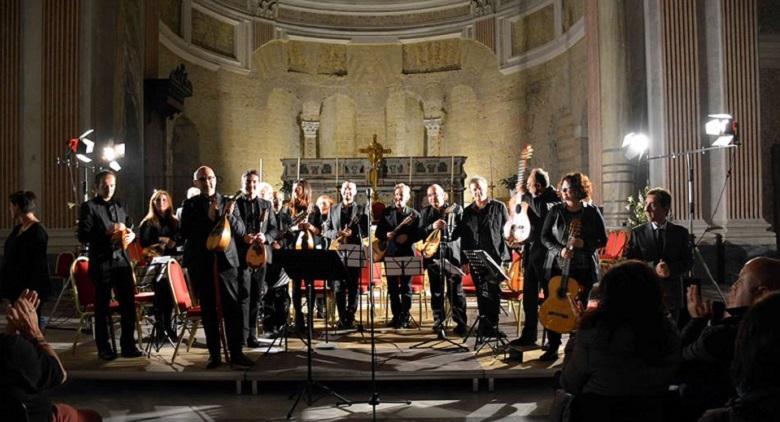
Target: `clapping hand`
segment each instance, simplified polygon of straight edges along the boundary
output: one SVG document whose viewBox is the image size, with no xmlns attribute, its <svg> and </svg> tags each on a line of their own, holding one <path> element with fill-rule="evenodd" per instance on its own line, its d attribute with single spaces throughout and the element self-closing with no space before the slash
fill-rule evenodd
<svg viewBox="0 0 780 422">
<path fill-rule="evenodd" d="M 708 318 L 712 316 L 712 302 L 709 300 L 703 301 L 700 296 L 699 291 L 700 287 L 696 285 L 692 285 L 687 288 L 687 308 L 689 313 L 692 318 Z"/>
</svg>

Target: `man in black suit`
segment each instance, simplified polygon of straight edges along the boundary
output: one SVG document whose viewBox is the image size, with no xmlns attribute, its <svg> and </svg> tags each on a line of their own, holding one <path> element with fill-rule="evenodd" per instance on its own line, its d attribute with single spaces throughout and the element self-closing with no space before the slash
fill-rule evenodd
<svg viewBox="0 0 780 422">
<path fill-rule="evenodd" d="M 648 222 L 633 228 L 627 252 L 627 258 L 646 261 L 655 268 L 656 274 L 661 278 L 664 301 L 674 320 L 678 321 L 681 309 L 684 305 L 683 278 L 684 274 L 690 270 L 693 264 L 688 230 L 681 226 L 671 223 L 667 219 L 671 205 L 671 195 L 667 190 L 660 188 L 654 188 L 647 192 L 645 200 L 646 205 L 645 210 L 648 217 Z"/>
<path fill-rule="evenodd" d="M 400 182 L 394 187 L 393 206 L 385 209 L 376 229 L 376 238 L 387 243 L 386 257 L 401 257 L 414 256 L 412 245 L 417 240 L 419 212 L 406 205 L 411 197 L 410 187 Z M 388 276 L 387 280 L 393 318 L 389 325 L 395 328 L 408 328 L 411 322 L 409 313 L 412 301 L 411 276 Z M 407 217 L 412 221 L 394 233 L 394 231 Z"/>
<path fill-rule="evenodd" d="M 216 368 L 221 364 L 219 326 L 217 310 L 217 297 L 220 296 L 231 365 L 252 366 L 253 362 L 242 353 L 244 322 L 242 308 L 248 299 L 239 289 L 238 268 L 240 264 L 235 239 L 242 239 L 245 234 L 245 227 L 235 208 L 235 202 L 228 200 L 216 191 L 216 177 L 213 170 L 205 165 L 194 172 L 194 184 L 201 189 L 201 194 L 184 201 L 183 205 L 180 236 L 185 239 L 184 252 L 184 264 L 188 269 L 192 281 L 199 293 L 203 324 L 210 357 L 207 364 L 208 369 Z M 225 252 L 215 252 L 207 249 L 207 239 L 214 226 L 223 215 L 227 215 L 231 231 L 231 239 Z M 215 271 L 218 276 L 219 292 L 215 288 Z"/>
<path fill-rule="evenodd" d="M 362 237 L 368 236 L 368 222 L 364 206 L 355 203 L 355 197 L 357 193 L 357 188 L 355 183 L 346 180 L 341 187 L 342 202 L 330 208 L 327 219 L 324 225 L 324 237 L 333 240 L 339 238 L 342 244 L 362 245 Z M 348 267 L 348 280 L 333 280 L 333 284 L 339 315 L 338 329 L 352 329 L 354 325 L 354 316 L 357 309 L 358 281 L 360 276 L 361 268 L 355 267 Z"/>
<path fill-rule="evenodd" d="M 134 337 L 135 323 L 134 282 L 129 257 L 123 245 L 129 245 L 135 238 L 134 233 L 129 229 L 132 225 L 131 220 L 120 202 L 114 197 L 116 186 L 116 176 L 111 170 L 97 172 L 94 179 L 96 191 L 96 196 L 81 205 L 79 217 L 77 235 L 80 242 L 88 245 L 89 275 L 96 287 L 95 308 L 95 337 L 99 358 L 106 360 L 113 360 L 118 356 L 108 343 L 108 324 L 110 316 L 110 305 L 113 287 L 119 306 L 121 321 L 121 345 L 123 357 L 139 357 L 142 353 L 136 348 Z"/>
<path fill-rule="evenodd" d="M 443 335 L 443 323 L 446 316 L 444 312 L 444 296 L 445 280 L 447 284 L 447 292 L 452 312 L 452 318 L 456 325 L 454 330 L 457 335 L 464 335 L 467 330 L 466 300 L 462 285 L 462 277 L 458 275 L 451 275 L 444 271 L 444 275 L 436 262 L 444 250 L 443 258 L 455 266 L 460 267 L 460 240 L 451 238 L 452 231 L 460 224 L 463 209 L 459 204 L 446 204 L 444 188 L 437 184 L 433 184 L 427 188 L 426 195 L 429 205 L 422 210 L 419 227 L 421 231 L 420 238 L 426 238 L 435 230 L 440 230 L 441 238 L 440 246 L 433 253 L 430 258 L 424 258 L 424 265 L 427 271 L 431 295 L 431 306 L 434 319 L 433 329 L 436 334 Z"/>
<path fill-rule="evenodd" d="M 277 235 L 276 220 L 273 211 L 271 202 L 260 197 L 260 184 L 259 175 L 256 170 L 249 170 L 242 175 L 242 188 L 243 194 L 236 201 L 236 208 L 247 232 L 237 243 L 238 255 L 240 263 L 239 270 L 241 297 L 247 296 L 249 301 L 242 301 L 242 312 L 244 320 L 244 333 L 243 338 L 249 347 L 256 348 L 260 346 L 257 337 L 257 320 L 263 303 L 263 299 L 268 290 L 266 282 L 266 269 L 271 261 L 271 250 L 267 245 L 273 242 Z M 247 265 L 246 258 L 248 250 L 256 244 L 265 250 L 266 264 L 259 268 L 253 268 Z"/>
<path fill-rule="evenodd" d="M 289 278 L 278 263 L 272 261 L 267 264 L 266 278 L 268 286 L 268 291 L 264 297 L 263 332 L 262 338 L 273 339 L 279 335 L 283 326 L 287 321 L 290 299 L 288 292 L 289 284 Z M 271 190 L 270 194 L 272 205 L 273 217 L 277 227 L 277 234 L 270 245 L 272 250 L 290 249 L 294 240 L 289 231 L 292 221 L 289 209 L 285 207 L 284 195 L 283 191 L 275 191 Z"/>
</svg>

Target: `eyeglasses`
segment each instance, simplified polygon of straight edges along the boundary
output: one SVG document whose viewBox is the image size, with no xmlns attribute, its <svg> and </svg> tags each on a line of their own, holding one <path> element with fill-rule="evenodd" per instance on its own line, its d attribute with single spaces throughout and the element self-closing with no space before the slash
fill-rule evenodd
<svg viewBox="0 0 780 422">
<path fill-rule="evenodd" d="M 207 181 L 215 180 L 216 178 L 216 176 L 202 176 L 197 179 L 198 181 L 202 181 L 203 182 L 209 180 Z"/>
</svg>

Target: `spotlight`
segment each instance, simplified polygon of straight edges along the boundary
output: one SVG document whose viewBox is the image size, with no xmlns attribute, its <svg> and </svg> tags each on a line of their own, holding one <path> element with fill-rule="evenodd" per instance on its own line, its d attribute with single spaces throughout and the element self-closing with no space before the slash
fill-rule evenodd
<svg viewBox="0 0 780 422">
<path fill-rule="evenodd" d="M 102 159 L 110 164 L 109 166 L 112 170 L 117 171 L 121 170 L 121 167 L 117 160 L 125 156 L 125 144 L 123 143 L 109 145 L 103 148 L 103 154 Z"/>
<path fill-rule="evenodd" d="M 94 131 L 94 129 L 89 129 L 77 138 L 70 139 L 68 143 L 69 153 L 75 155 L 78 160 L 88 164 L 92 159 L 89 155 L 94 152 L 95 142 L 86 137 Z"/>
<path fill-rule="evenodd" d="M 709 120 L 705 123 L 705 131 L 707 135 L 717 137 L 711 145 L 715 147 L 725 147 L 729 145 L 738 143 L 738 124 L 730 114 L 712 114 L 708 116 Z"/>
<path fill-rule="evenodd" d="M 644 134 L 631 132 L 624 137 L 622 146 L 625 150 L 625 155 L 627 159 L 641 158 L 641 157 L 647 150 L 649 146 L 649 138 Z"/>
</svg>

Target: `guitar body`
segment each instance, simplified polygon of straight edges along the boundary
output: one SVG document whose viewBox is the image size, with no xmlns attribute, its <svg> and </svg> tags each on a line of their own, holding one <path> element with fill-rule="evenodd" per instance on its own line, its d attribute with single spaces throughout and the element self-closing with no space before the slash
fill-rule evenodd
<svg viewBox="0 0 780 422">
<path fill-rule="evenodd" d="M 539 320 L 544 327 L 552 331 L 563 334 L 576 330 L 578 315 L 576 304 L 576 299 L 580 289 L 577 281 L 570 277 L 564 282 L 563 276 L 555 276 L 549 280 L 549 290 L 550 296 L 546 298 L 541 307 L 539 313 Z"/>
<path fill-rule="evenodd" d="M 387 248 L 387 241 L 383 241 L 377 238 L 374 238 L 372 244 L 373 256 L 374 262 L 381 262 L 384 258 Z"/>
<path fill-rule="evenodd" d="M 428 236 L 423 243 L 421 243 L 417 250 L 426 258 L 431 259 L 438 252 L 441 241 L 441 229 L 434 229 Z"/>
<path fill-rule="evenodd" d="M 531 234 L 531 223 L 528 214 L 528 204 L 521 201 L 522 195 L 518 192 L 509 200 L 509 218 L 504 228 L 504 233 L 512 243 L 521 243 L 527 241 Z M 530 145 L 526 145 L 521 152 L 521 159 L 518 164 L 517 181 L 521 184 L 525 183 L 526 176 L 527 162 L 533 155 L 533 149 Z M 521 210 L 517 213 L 516 206 L 519 202 L 521 206 Z"/>
<path fill-rule="evenodd" d="M 515 214 L 510 217 L 509 224 L 514 227 L 510 231 L 511 238 L 518 242 L 525 242 L 530 237 L 531 231 L 531 223 L 528 214 L 528 204 L 524 203 L 521 203 L 521 212 Z"/>
<path fill-rule="evenodd" d="M 253 243 L 248 250 L 246 256 L 246 260 L 247 266 L 251 267 L 256 269 L 261 268 L 265 265 L 267 261 L 266 250 L 264 245 L 257 243 Z"/>
<path fill-rule="evenodd" d="M 508 285 L 509 289 L 513 291 L 518 293 L 523 291 L 523 282 L 522 260 L 522 256 L 521 258 L 513 261 L 510 267 L 509 272 L 509 280 Z"/>
<path fill-rule="evenodd" d="M 231 239 L 231 228 L 226 214 L 215 226 L 212 230 L 207 239 L 207 248 L 209 251 L 224 252 L 228 249 Z"/>
</svg>

